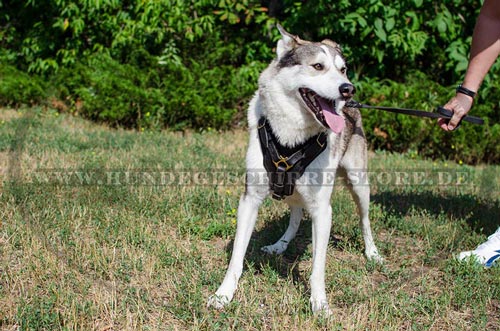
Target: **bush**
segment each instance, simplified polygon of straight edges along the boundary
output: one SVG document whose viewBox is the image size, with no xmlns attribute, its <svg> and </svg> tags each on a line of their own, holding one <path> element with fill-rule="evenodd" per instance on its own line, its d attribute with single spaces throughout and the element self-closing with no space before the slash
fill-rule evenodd
<svg viewBox="0 0 500 331">
<path fill-rule="evenodd" d="M 114 126 L 136 127 L 141 128 L 157 116 L 161 116 L 164 109 L 161 91 L 150 84 L 150 76 L 133 65 L 121 64 L 106 55 L 95 55 L 84 62 L 76 64 L 73 68 L 60 70 L 53 78 L 53 84 L 59 88 L 58 98 L 69 103 L 73 110 L 84 116 L 93 120 L 106 122 Z"/>
<path fill-rule="evenodd" d="M 114 126 L 160 129 L 166 127 L 174 129 L 213 127 L 218 128 L 228 128 L 233 122 L 234 115 L 239 111 L 244 112 L 249 96 L 253 93 L 259 73 L 264 66 L 258 62 L 237 68 L 225 65 L 207 69 L 205 64 L 192 60 L 189 66 L 170 64 L 162 65 L 152 62 L 144 68 L 119 63 L 107 55 L 95 55 L 70 69 L 63 69 L 53 76 L 52 83 L 59 90 L 57 98 L 68 103 L 72 110 L 88 118 L 109 123 Z"/>
<path fill-rule="evenodd" d="M 167 87 L 165 91 L 168 101 L 167 125 L 172 126 L 177 125 L 183 125 L 191 127 L 203 127 L 226 128 L 232 124 L 236 113 L 245 113 L 248 100 L 256 88 L 256 82 L 263 65 L 259 63 L 254 63 L 238 68 L 230 66 L 221 66 L 207 69 L 202 63 L 192 62 L 190 67 L 181 67 L 171 68 L 170 74 L 164 76 L 163 85 Z"/>
<path fill-rule="evenodd" d="M 47 97 L 46 90 L 46 86 L 42 79 L 37 76 L 32 76 L 19 70 L 12 66 L 0 63 L 0 105 L 11 106 L 18 106 L 23 104 L 28 105 L 38 104 L 44 101 Z"/>
</svg>

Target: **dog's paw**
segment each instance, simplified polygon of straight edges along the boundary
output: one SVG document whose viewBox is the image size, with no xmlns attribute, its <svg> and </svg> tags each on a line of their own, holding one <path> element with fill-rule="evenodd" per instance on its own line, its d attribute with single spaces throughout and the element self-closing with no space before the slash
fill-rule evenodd
<svg viewBox="0 0 500 331">
<path fill-rule="evenodd" d="M 214 308 L 219 310 L 224 308 L 224 307 L 228 305 L 231 300 L 226 296 L 224 295 L 219 295 L 215 294 L 211 296 L 210 296 L 207 303 L 207 307 L 210 308 Z"/>
<path fill-rule="evenodd" d="M 324 300 L 314 300 L 310 300 L 311 304 L 311 308 L 314 315 L 318 317 L 327 318 L 332 317 L 333 313 L 329 306 L 328 302 Z"/>
<path fill-rule="evenodd" d="M 272 255 L 279 255 L 284 253 L 288 246 L 288 242 L 284 241 L 279 241 L 275 243 L 275 244 L 262 247 L 261 246 L 261 251 L 263 251 L 265 253 Z"/>
<path fill-rule="evenodd" d="M 378 252 L 378 250 L 374 249 L 375 250 L 365 251 L 365 254 L 367 258 L 369 261 L 374 262 L 378 264 L 384 264 L 384 259 Z"/>
</svg>

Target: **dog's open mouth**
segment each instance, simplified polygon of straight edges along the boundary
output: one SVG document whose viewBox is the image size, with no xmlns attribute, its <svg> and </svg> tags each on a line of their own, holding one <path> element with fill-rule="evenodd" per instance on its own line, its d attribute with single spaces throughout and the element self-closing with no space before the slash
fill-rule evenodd
<svg viewBox="0 0 500 331">
<path fill-rule="evenodd" d="M 322 97 L 312 90 L 307 88 L 299 88 L 299 92 L 301 96 L 305 103 L 316 118 L 323 126 L 330 129 L 337 134 L 341 132 L 345 126 L 345 121 L 343 117 L 337 112 L 337 105 L 335 100 L 329 100 Z"/>
</svg>

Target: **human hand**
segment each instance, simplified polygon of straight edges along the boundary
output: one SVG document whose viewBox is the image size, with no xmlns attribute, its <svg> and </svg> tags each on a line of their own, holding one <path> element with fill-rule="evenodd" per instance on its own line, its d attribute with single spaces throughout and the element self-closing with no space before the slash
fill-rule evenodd
<svg viewBox="0 0 500 331">
<path fill-rule="evenodd" d="M 471 107 L 473 102 L 473 98 L 467 95 L 461 93 L 457 93 L 454 97 L 449 100 L 447 104 L 442 107 L 453 112 L 453 116 L 450 120 L 442 118 L 438 120 L 438 123 L 441 128 L 446 131 L 452 131 L 456 129 L 459 124 L 461 120 L 469 111 Z"/>
</svg>

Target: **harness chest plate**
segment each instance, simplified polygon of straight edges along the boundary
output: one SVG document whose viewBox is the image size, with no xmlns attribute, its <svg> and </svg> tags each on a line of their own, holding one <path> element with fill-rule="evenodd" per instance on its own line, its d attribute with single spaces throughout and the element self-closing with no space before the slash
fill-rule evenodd
<svg viewBox="0 0 500 331">
<path fill-rule="evenodd" d="M 310 138 L 302 144 L 291 148 L 281 145 L 278 141 L 265 117 L 260 117 L 258 124 L 258 131 L 260 144 L 263 155 L 264 165 L 269 179 L 270 187 L 274 199 L 281 200 L 293 194 L 296 180 L 301 177 L 310 163 L 326 149 L 327 145 L 327 135 L 324 131 Z"/>
</svg>

